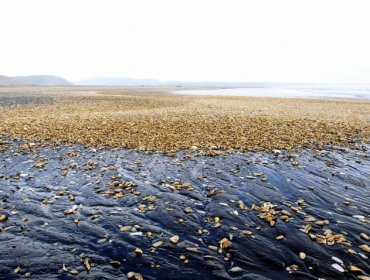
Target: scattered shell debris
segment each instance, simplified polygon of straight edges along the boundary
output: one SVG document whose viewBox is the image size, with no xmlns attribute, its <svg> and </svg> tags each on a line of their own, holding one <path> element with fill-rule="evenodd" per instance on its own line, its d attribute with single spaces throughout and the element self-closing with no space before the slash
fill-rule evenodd
<svg viewBox="0 0 370 280">
<path fill-rule="evenodd" d="M 6 106 L 5 102 L 0 105 L 0 134 L 28 139 L 20 148 L 25 151 L 35 149 L 35 141 L 52 141 L 57 144 L 62 143 L 82 144 L 88 146 L 103 146 L 113 148 L 118 147 L 151 151 L 164 151 L 171 155 L 177 151 L 187 149 L 194 153 L 212 156 L 219 155 L 221 151 L 237 150 L 241 151 L 258 150 L 273 151 L 278 158 L 282 149 L 323 147 L 325 145 L 351 145 L 356 141 L 367 142 L 370 138 L 369 114 L 370 102 L 351 100 L 311 100 L 243 97 L 225 97 L 181 96 L 168 94 L 166 88 L 139 88 L 99 89 L 92 95 L 91 89 L 55 88 L 21 88 L 21 92 L 6 87 L 0 89 L 0 102 L 3 97 L 11 106 Z M 36 168 L 42 168 L 48 163 L 44 158 L 35 163 Z M 292 156 L 289 162 L 298 168 L 301 163 Z M 0 136 L 0 150 L 5 149 L 8 144 Z M 90 160 L 84 168 L 95 168 L 94 162 Z M 69 168 L 65 166 L 61 173 L 68 173 Z M 9 99 L 15 100 L 10 104 Z"/>
<path fill-rule="evenodd" d="M 7 98 L 9 105 L 0 104 L 0 239 L 1 248 L 0 278 L 63 279 L 256 279 L 285 279 L 297 276 L 315 279 L 370 279 L 370 257 L 369 228 L 370 224 L 369 145 L 369 102 L 333 100 L 284 100 L 280 99 L 170 96 L 157 88 L 100 89 L 91 94 L 91 89 L 49 88 L 0 88 L 0 99 Z"/>
</svg>

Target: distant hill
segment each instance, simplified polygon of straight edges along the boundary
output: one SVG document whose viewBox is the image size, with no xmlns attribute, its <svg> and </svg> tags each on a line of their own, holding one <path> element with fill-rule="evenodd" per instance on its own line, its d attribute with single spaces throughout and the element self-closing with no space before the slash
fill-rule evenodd
<svg viewBox="0 0 370 280">
<path fill-rule="evenodd" d="M 16 76 L 12 77 L 0 75 L 0 86 L 21 86 L 25 85 L 46 86 L 63 86 L 72 85 L 72 83 L 68 81 L 63 78 L 57 76 L 47 75 L 43 75 L 21 76 Z"/>
</svg>

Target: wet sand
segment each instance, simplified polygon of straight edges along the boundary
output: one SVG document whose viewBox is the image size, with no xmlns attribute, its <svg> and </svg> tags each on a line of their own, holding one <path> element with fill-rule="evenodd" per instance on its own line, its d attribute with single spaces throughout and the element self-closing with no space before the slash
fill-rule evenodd
<svg viewBox="0 0 370 280">
<path fill-rule="evenodd" d="M 138 93 L 122 97 L 121 89 L 98 94 L 88 88 L 78 92 L 46 93 L 44 88 L 38 93 L 19 93 L 18 97 L 2 94 L 0 101 L 8 98 L 0 113 L 3 118 L 0 140 L 0 278 L 55 279 L 269 279 L 368 279 L 370 272 L 370 208 L 370 157 L 366 119 L 369 104 L 355 101 L 304 101 L 310 109 L 316 107 L 315 111 L 303 110 L 304 118 L 297 114 L 301 100 L 281 101 L 274 99 L 239 99 L 246 112 L 263 115 L 269 120 L 280 117 L 282 124 L 294 126 L 304 119 L 310 123 L 323 123 L 327 129 L 320 134 L 308 134 L 318 141 L 306 146 L 275 137 L 265 146 L 259 144 L 235 146 L 232 141 L 228 144 L 230 149 L 223 149 L 219 139 L 227 139 L 231 130 L 223 138 L 214 138 L 216 148 L 192 142 L 195 138 L 185 142 L 190 148 L 162 146 L 164 151 L 149 151 L 148 141 L 143 141 L 133 149 L 127 149 L 109 144 L 81 141 L 84 145 L 79 145 L 76 137 L 64 141 L 62 128 L 68 133 L 68 123 L 81 121 L 80 132 L 73 130 L 78 137 L 90 130 L 101 135 L 97 125 L 90 121 L 91 128 L 86 129 L 87 120 L 106 120 L 114 116 L 119 119 L 125 112 L 118 113 L 119 109 L 130 107 L 129 117 L 144 115 L 148 121 L 156 113 L 159 121 L 166 111 L 173 119 L 175 110 L 184 116 L 184 104 L 195 104 L 193 98 Z M 222 98 L 211 102 L 207 97 L 199 106 L 219 104 L 217 115 L 236 117 L 230 102 Z M 175 143 L 180 143 L 185 129 L 178 135 L 172 134 L 174 122 L 169 122 L 169 133 Z M 144 103 L 150 112 L 139 113 Z M 40 122 L 47 112 L 51 113 L 46 122 Z M 333 137 L 335 128 L 334 124 L 342 137 Z M 265 113 L 277 104 L 281 104 L 273 112 Z M 12 130 L 10 124 L 24 125 Z M 77 111 L 82 108 L 86 109 L 77 118 Z M 275 150 L 279 147 L 291 148 L 297 148 Z M 336 120 L 328 118 L 336 114 Z M 236 128 L 240 122 L 232 122 Z"/>
<path fill-rule="evenodd" d="M 30 275 L 29 279 L 72 279 L 71 273 L 78 273 L 74 278 L 83 279 L 124 279 L 129 271 L 141 273 L 145 279 L 285 279 L 352 279 L 357 275 L 369 275 L 369 253 L 359 247 L 370 243 L 361 237 L 361 232 L 369 236 L 370 213 L 369 204 L 369 155 L 369 145 L 358 146 L 357 150 L 328 148 L 320 151 L 308 151 L 297 154 L 281 153 L 272 154 L 259 152 L 239 153 L 215 157 L 198 156 L 180 152 L 174 158 L 159 153 L 151 154 L 119 149 L 105 150 L 87 149 L 80 146 L 52 146 L 25 150 L 19 142 L 9 140 L 9 147 L 0 157 L 1 214 L 8 216 L 1 224 L 1 248 L 0 275 L 7 279 Z M 270 222 L 260 215 L 274 211 Z M 220 240 L 230 240 L 230 247 L 222 248 Z M 180 236 L 176 245 L 169 240 L 172 236 Z M 135 248 L 142 249 L 142 257 L 135 254 Z M 343 273 L 333 267 L 334 263 L 343 268 Z M 351 265 L 363 271 L 350 272 Z M 88 260 L 91 269 L 84 267 L 84 260 Z M 304 260 L 299 258 L 302 251 L 306 256 Z M 20 270 L 17 274 L 13 271 L 19 266 Z M 328 221 L 321 225 L 320 221 Z"/>
</svg>

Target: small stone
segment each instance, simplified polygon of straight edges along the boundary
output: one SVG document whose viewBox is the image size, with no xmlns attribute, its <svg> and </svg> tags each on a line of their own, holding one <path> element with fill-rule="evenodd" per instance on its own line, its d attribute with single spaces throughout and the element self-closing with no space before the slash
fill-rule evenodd
<svg viewBox="0 0 370 280">
<path fill-rule="evenodd" d="M 348 269 L 349 271 L 354 272 L 362 272 L 362 270 L 356 266 L 349 266 Z"/>
<path fill-rule="evenodd" d="M 370 239 L 368 235 L 364 233 L 362 233 L 360 234 L 361 238 L 363 238 L 365 240 L 369 241 Z"/>
<path fill-rule="evenodd" d="M 246 206 L 245 208 L 245 205 L 243 201 L 239 201 L 239 207 L 241 210 L 245 210 Z"/>
<path fill-rule="evenodd" d="M 126 232 L 130 230 L 131 230 L 132 226 L 121 226 L 120 229 L 121 232 Z"/>
<path fill-rule="evenodd" d="M 368 245 L 364 244 L 359 246 L 363 251 L 364 251 L 368 253 L 370 253 L 370 247 Z"/>
<path fill-rule="evenodd" d="M 14 273 L 18 274 L 21 270 L 20 266 L 18 266 L 14 269 Z"/>
<path fill-rule="evenodd" d="M 152 244 L 152 246 L 156 248 L 162 245 L 163 243 L 163 241 L 158 241 Z"/>
<path fill-rule="evenodd" d="M 244 233 L 243 234 L 246 236 L 251 236 L 252 234 L 252 232 L 251 231 L 246 230 L 242 232 Z"/>
<path fill-rule="evenodd" d="M 234 272 L 234 273 L 243 271 L 243 269 L 239 267 L 234 267 L 230 269 L 230 272 Z"/>
<path fill-rule="evenodd" d="M 68 270 L 65 264 L 63 264 L 62 267 L 62 271 L 64 272 L 68 272 Z"/>
<path fill-rule="evenodd" d="M 323 226 L 329 224 L 329 221 L 327 220 L 323 220 L 315 222 L 316 225 Z"/>
<path fill-rule="evenodd" d="M 338 264 L 336 263 L 335 263 L 331 265 L 333 268 L 340 272 L 344 272 L 344 268 Z"/>
<path fill-rule="evenodd" d="M 231 247 L 232 244 L 233 243 L 226 238 L 224 238 L 219 242 L 220 244 L 221 249 L 226 249 L 230 247 Z"/>
<path fill-rule="evenodd" d="M 177 244 L 179 240 L 179 236 L 172 236 L 170 239 L 171 243 L 176 244 Z"/>
<path fill-rule="evenodd" d="M 86 270 L 89 271 L 90 271 L 91 267 L 89 262 L 88 259 L 85 259 L 83 262 L 83 264 Z"/>
<path fill-rule="evenodd" d="M 140 256 L 139 257 L 143 255 L 143 251 L 139 248 L 136 248 L 135 251 L 136 256 Z"/>
<path fill-rule="evenodd" d="M 364 220 L 365 218 L 365 216 L 361 215 L 354 215 L 351 217 L 353 217 L 360 220 Z"/>
<path fill-rule="evenodd" d="M 134 272 L 130 272 L 127 274 L 127 278 L 131 280 L 142 280 L 144 279 L 142 275 L 139 273 Z"/>
<path fill-rule="evenodd" d="M 72 269 L 70 272 L 71 275 L 77 275 L 79 273 L 76 269 Z"/>
<path fill-rule="evenodd" d="M 332 260 L 333 260 L 338 263 L 341 264 L 343 264 L 343 261 L 340 259 L 334 256 L 332 256 Z"/>
<path fill-rule="evenodd" d="M 113 196 L 116 198 L 120 198 L 124 197 L 124 194 L 120 192 L 117 193 Z"/>
<path fill-rule="evenodd" d="M 352 249 L 348 249 L 348 252 L 351 254 L 357 254 L 356 251 L 355 251 Z"/>
<path fill-rule="evenodd" d="M 195 247 L 187 247 L 186 250 L 192 252 L 196 253 L 197 251 L 198 253 L 198 249 Z"/>
<path fill-rule="evenodd" d="M 2 215 L 0 215 L 0 222 L 4 222 L 8 220 L 8 216 L 4 214 Z"/>
</svg>

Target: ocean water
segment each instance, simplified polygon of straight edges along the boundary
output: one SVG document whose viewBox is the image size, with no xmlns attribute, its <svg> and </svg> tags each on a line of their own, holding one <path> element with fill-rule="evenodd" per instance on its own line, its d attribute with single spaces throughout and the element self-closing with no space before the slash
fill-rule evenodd
<svg viewBox="0 0 370 280">
<path fill-rule="evenodd" d="M 320 99 L 361 99 L 370 100 L 370 85 L 341 86 L 317 85 L 285 85 L 283 86 L 269 85 L 257 86 L 233 88 L 211 89 L 183 90 L 174 91 L 175 94 L 190 95 L 231 96 L 246 96 L 267 97 L 290 98 Z"/>
</svg>

